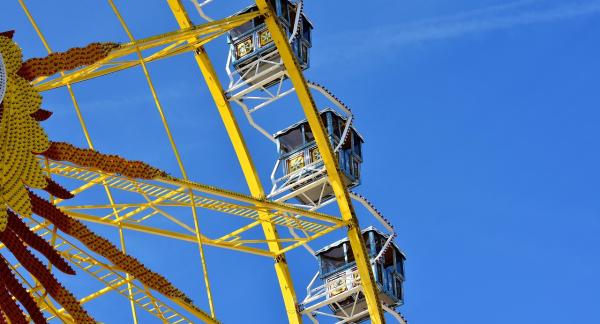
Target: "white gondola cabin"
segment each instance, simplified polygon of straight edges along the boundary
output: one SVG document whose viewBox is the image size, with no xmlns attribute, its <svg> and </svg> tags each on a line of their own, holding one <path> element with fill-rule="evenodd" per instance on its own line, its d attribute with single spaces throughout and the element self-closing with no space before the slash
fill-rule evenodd
<svg viewBox="0 0 600 324">
<path fill-rule="evenodd" d="M 324 165 L 313 135 L 307 121 L 303 120 L 273 135 L 279 147 L 279 165 L 283 176 L 278 180 L 288 185 L 290 191 L 299 193 L 296 197 L 300 202 L 307 205 L 325 201 L 333 196 L 333 190 L 325 181 L 323 186 L 310 186 L 316 181 L 322 180 L 326 174 Z M 352 126 L 346 127 L 347 119 L 332 109 L 325 109 L 320 114 L 332 147 L 337 148 L 340 142 L 345 140 L 336 153 L 345 184 L 348 188 L 352 188 L 360 184 L 360 168 L 362 161 L 362 150 L 363 138 Z"/>
<path fill-rule="evenodd" d="M 280 57 L 271 36 L 270 32 L 267 28 L 263 17 L 258 17 L 232 30 L 228 34 L 228 41 L 231 47 L 232 58 L 231 63 L 238 74 L 245 80 L 254 78 L 250 83 L 255 83 L 269 77 L 271 73 L 267 73 L 256 78 L 262 72 L 272 66 L 272 64 L 258 64 L 260 60 L 267 63 L 280 61 Z M 298 12 L 299 6 L 295 1 L 285 0 L 270 0 L 271 4 L 277 13 L 281 25 L 289 39 L 293 39 L 290 44 L 295 55 L 302 69 L 309 68 L 309 50 L 311 46 L 311 32 L 313 27 L 302 11 Z M 238 13 L 237 15 L 259 10 L 255 4 Z M 273 74 L 279 71 L 273 70 Z"/>
<path fill-rule="evenodd" d="M 316 252 L 320 265 L 320 277 L 325 283 L 327 299 L 336 301 L 328 304 L 334 314 L 339 316 L 343 314 L 358 313 L 367 309 L 366 302 L 362 293 L 356 294 L 350 294 L 352 290 L 361 285 L 352 250 L 348 238 L 336 242 Z M 393 241 L 385 247 L 389 236 L 371 226 L 362 231 L 370 261 L 375 260 L 372 267 L 381 302 L 392 309 L 403 304 L 403 283 L 405 279 L 404 266 L 405 256 Z M 352 321 L 359 322 L 368 318 L 368 312 L 362 317 Z"/>
</svg>

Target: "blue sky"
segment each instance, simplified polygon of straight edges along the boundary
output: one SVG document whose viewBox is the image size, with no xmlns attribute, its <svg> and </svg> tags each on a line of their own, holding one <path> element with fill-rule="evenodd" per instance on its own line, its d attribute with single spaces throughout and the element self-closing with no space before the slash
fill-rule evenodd
<svg viewBox="0 0 600 324">
<path fill-rule="evenodd" d="M 304 8 L 315 25 L 311 67 L 306 73 L 309 79 L 324 84 L 351 106 L 357 117 L 356 125 L 365 137 L 363 183 L 357 190 L 375 203 L 398 228 L 398 242 L 408 256 L 404 314 L 413 323 L 600 323 L 597 307 L 599 283 L 600 206 L 598 192 L 600 155 L 597 149 L 600 121 L 598 76 L 600 72 L 600 1 L 533 0 L 501 1 L 323 1 L 307 0 Z M 245 184 L 230 143 L 190 54 L 151 64 L 150 69 L 191 178 L 200 182 L 246 192 Z M 100 150 L 146 161 L 175 174 L 179 173 L 141 71 L 136 69 L 73 86 L 96 146 Z M 271 260 L 210 248 L 207 252 L 218 317 L 226 323 L 282 323 L 286 320 Z M 27 2 L 55 51 L 96 41 L 127 41 L 106 1 L 64 1 L 53 4 L 31 0 Z M 193 296 L 206 309 L 195 246 L 176 246 L 167 241 L 128 232 L 131 253 L 164 273 Z M 164 1 L 135 1 L 115 1 L 138 39 L 178 28 Z M 86 146 L 72 107 L 64 88 L 44 94 L 45 107 L 56 113 L 45 125 L 51 138 Z M 16 37 L 27 57 L 44 55 L 44 50 L 16 1 L 2 1 L 0 30 L 17 29 Z M 240 111 L 236 111 L 266 187 L 276 154 L 274 146 L 249 126 Z M 316 268 L 313 259 L 301 249 L 288 254 L 299 299 Z M 87 307 L 103 321 L 114 323 L 129 320 L 126 300 L 117 298 L 92 302 Z M 297 102 L 290 100 L 287 106 L 258 116 L 273 132 L 302 118 Z M 220 18 L 244 7 L 247 3 L 219 0 L 207 8 L 209 14 Z M 206 47 L 224 80 L 225 42 L 222 38 Z M 219 230 L 218 221 L 202 219 L 208 233 Z M 67 286 L 76 291 L 85 291 L 85 284 L 71 279 Z M 316 248 L 340 237 L 339 232 L 315 243 Z M 363 226 L 373 221 L 358 208 Z M 114 232 L 96 229 L 114 238 Z M 190 11 L 194 21 L 200 22 L 198 15 Z"/>
</svg>

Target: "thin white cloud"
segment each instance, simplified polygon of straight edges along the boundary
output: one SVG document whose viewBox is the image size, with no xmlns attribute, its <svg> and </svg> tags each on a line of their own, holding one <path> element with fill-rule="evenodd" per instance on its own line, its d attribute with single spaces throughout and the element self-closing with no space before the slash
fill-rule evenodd
<svg viewBox="0 0 600 324">
<path fill-rule="evenodd" d="M 600 2 L 586 3 L 571 3 L 550 8 L 540 9 L 535 10 L 481 18 L 469 18 L 464 20 L 453 22 L 434 22 L 427 24 L 420 24 L 417 28 L 405 30 L 401 27 L 395 26 L 385 32 L 389 35 L 396 35 L 387 38 L 388 45 L 395 46 L 415 42 L 421 42 L 440 39 L 447 39 L 473 33 L 480 33 L 497 30 L 513 28 L 533 24 L 546 23 L 573 18 L 586 15 L 596 14 L 600 14 Z"/>
<path fill-rule="evenodd" d="M 446 22 L 454 22 L 467 19 L 478 18 L 488 15 L 494 15 L 496 16 L 505 12 L 523 7 L 543 2 L 543 0 L 518 0 L 520 1 L 515 1 L 469 10 L 457 13 L 422 19 L 414 22 L 409 22 L 405 27 L 416 27 L 433 24 L 438 24 Z"/>
<path fill-rule="evenodd" d="M 369 53 L 385 53 L 389 50 L 410 45 L 462 37 L 467 35 L 514 28 L 535 24 L 548 23 L 575 18 L 583 16 L 600 14 L 600 1 L 574 1 L 551 4 L 547 1 L 535 0 L 520 0 L 463 12 L 405 23 L 391 25 L 365 30 L 349 31 L 328 40 L 333 41 L 332 46 L 341 46 L 337 41 L 343 44 L 355 43 L 356 39 L 364 39 L 369 40 L 358 46 L 353 47 L 351 51 L 344 52 L 346 59 Z"/>
</svg>

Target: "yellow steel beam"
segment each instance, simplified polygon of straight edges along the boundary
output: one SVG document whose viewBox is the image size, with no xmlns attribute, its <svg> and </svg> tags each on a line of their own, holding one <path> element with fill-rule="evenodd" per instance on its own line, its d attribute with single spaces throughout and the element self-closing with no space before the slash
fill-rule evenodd
<svg viewBox="0 0 600 324">
<path fill-rule="evenodd" d="M 67 88 L 72 101 L 74 106 L 75 111 L 77 115 L 89 148 L 94 149 L 90 134 L 89 134 L 87 126 L 84 120 L 80 109 L 79 104 L 75 96 L 74 92 L 70 83 L 66 83 Z M 48 54 L 53 53 L 49 45 L 35 20 L 23 0 L 19 0 L 20 4 L 27 16 L 30 22 L 47 50 Z M 111 204 L 114 205 L 114 201 L 113 196 L 110 190 L 107 185 L 103 183 L 104 188 L 108 199 Z M 130 305 L 133 319 L 135 324 L 137 324 L 137 313 L 133 301 Z M 65 73 L 62 72 L 60 74 L 63 78 Z M 116 212 L 115 208 L 113 206 L 113 211 Z M 122 230 L 120 227 L 119 229 L 121 232 Z M 121 242 L 124 243 L 123 239 Z"/>
<path fill-rule="evenodd" d="M 327 170 L 328 177 L 336 197 L 340 210 L 343 219 L 348 222 L 348 235 L 353 251 L 363 286 L 368 307 L 372 322 L 377 324 L 385 322 L 381 305 L 366 249 L 359 224 L 352 205 L 348 191 L 342 179 L 337 160 L 323 126 L 319 113 L 297 61 L 288 42 L 288 38 L 279 24 L 279 20 L 268 0 L 255 0 L 260 11 L 265 17 L 265 21 L 279 52 L 290 79 L 294 87 L 316 141 L 318 147 Z"/>
<path fill-rule="evenodd" d="M 276 226 L 282 226 L 302 230 L 308 236 L 302 240 L 311 240 L 347 224 L 343 220 L 324 214 L 303 210 L 289 205 L 256 199 L 246 195 L 171 177 L 150 182 L 132 179 L 50 160 L 48 169 L 50 174 L 84 181 L 88 184 L 96 182 L 100 179 L 111 188 L 138 193 L 144 198 L 144 202 L 132 202 L 113 204 L 103 204 L 83 205 L 75 200 L 67 201 L 76 205 L 61 206 L 63 210 L 74 215 L 78 212 L 95 215 L 93 218 L 96 223 L 111 225 L 137 223 L 145 221 L 148 217 L 159 213 L 175 222 L 187 231 L 194 232 L 189 227 L 165 213 L 155 212 L 136 220 L 128 220 L 123 217 L 145 209 L 155 209 L 161 206 L 172 207 L 188 207 L 193 208 L 192 200 L 196 199 L 195 207 L 204 208 L 253 220 L 254 222 L 212 241 L 210 245 L 241 250 L 244 241 L 238 241 L 242 233 L 267 221 Z M 162 229 L 151 226 L 143 227 L 145 232 L 151 232 L 155 234 Z M 214 195 L 224 198 L 236 200 L 230 201 L 207 197 L 206 194 Z M 286 252 L 298 246 L 294 243 L 293 247 L 286 246 L 284 250 L 270 256 Z M 121 216 L 118 220 L 112 219 L 115 214 L 114 207 Z M 107 215 L 103 216 L 96 211 L 111 210 Z M 173 232 L 160 232 L 172 238 Z M 186 192 L 193 189 L 196 194 L 192 196 Z M 254 253 L 256 250 L 247 250 L 246 252 Z M 263 220 L 258 216 L 263 213 Z M 90 220 L 80 216 L 75 216 L 83 219 Z M 311 237 L 308 232 L 315 233 Z"/>
<path fill-rule="evenodd" d="M 189 323 L 193 323 L 188 318 L 171 307 L 163 302 L 158 300 L 150 294 L 146 287 L 140 284 L 133 283 L 129 276 L 121 274 L 114 265 L 106 264 L 96 259 L 92 255 L 78 247 L 61 235 L 56 235 L 57 241 L 54 246 L 57 251 L 74 265 L 78 267 L 102 283 L 107 287 L 111 287 L 115 291 L 128 299 L 153 315 L 160 317 L 162 312 L 166 311 Z M 169 298 L 170 301 L 178 305 L 194 316 L 207 323 L 218 323 L 218 321 L 200 309 L 186 301 L 176 298 Z M 44 238 L 52 233 L 48 228 L 48 224 L 44 225 L 31 217 L 26 218 L 29 228 L 37 228 L 36 234 Z M 149 306 L 150 302 L 146 303 L 145 300 L 149 300 L 155 304 L 159 303 L 158 307 Z M 92 299 L 94 294 L 101 294 L 97 292 L 87 297 Z"/>
<path fill-rule="evenodd" d="M 216 241 L 222 241 L 235 237 L 244 232 L 261 224 L 261 222 L 260 221 L 256 221 L 254 222 L 249 224 L 242 227 L 216 239 Z"/>
<path fill-rule="evenodd" d="M 344 221 L 333 216 L 318 212 L 306 210 L 284 203 L 267 200 L 263 197 L 252 197 L 239 193 L 214 187 L 194 182 L 171 178 L 169 179 L 160 179 L 166 182 L 190 187 L 195 190 L 209 194 L 213 194 L 218 196 L 236 200 L 247 203 L 259 205 L 265 208 L 281 212 L 285 212 L 293 214 L 295 216 L 301 216 L 318 220 L 334 224 L 345 224 Z"/>
<path fill-rule="evenodd" d="M 97 77 L 139 65 L 143 62 L 149 62 L 191 51 L 210 41 L 232 29 L 256 17 L 259 13 L 254 12 L 224 19 L 197 26 L 192 26 L 188 28 L 122 44 L 111 52 L 107 57 L 96 63 L 54 78 L 45 77 L 34 80 L 34 86 L 39 91 L 45 91 Z M 138 52 L 161 47 L 166 47 L 140 60 L 117 60 Z M 185 42 L 193 37 L 194 42 Z"/>
<path fill-rule="evenodd" d="M 266 212 L 270 218 L 256 221 L 233 232 L 226 235 L 223 239 L 231 236 L 235 236 L 241 232 L 251 229 L 255 226 L 267 221 L 273 224 L 301 230 L 305 232 L 319 233 L 328 229 L 343 226 L 343 222 L 330 225 L 326 225 L 305 220 L 299 220 L 290 215 L 280 215 L 270 212 Z M 147 207 L 154 210 L 152 213 L 143 216 L 142 218 L 133 220 L 117 220 L 109 218 L 115 213 L 112 212 L 103 216 L 98 215 L 98 218 L 104 221 L 116 224 L 120 222 L 127 223 L 140 223 L 145 220 L 154 215 L 159 214 L 170 220 L 184 229 L 192 233 L 195 231 L 173 216 L 157 208 L 157 206 L 165 206 L 194 208 L 193 203 L 174 205 L 165 204 L 155 205 L 151 203 L 123 203 L 114 205 L 119 208 L 118 212 L 133 208 L 137 210 Z M 228 211 L 251 210 L 252 209 L 234 204 L 223 205 L 216 208 L 212 206 L 213 204 L 197 204 L 196 207 L 221 212 L 253 220 L 257 218 L 239 215 L 239 212 L 234 212 Z M 84 211 L 88 212 L 94 210 L 94 214 L 113 207 L 108 204 L 101 204 L 99 205 L 65 205 L 60 207 L 66 211 Z"/>
<path fill-rule="evenodd" d="M 243 137 L 220 82 L 209 58 L 203 47 L 199 47 L 196 52 L 195 58 L 203 75 L 220 114 L 233 145 L 241 166 L 252 196 L 259 199 L 264 199 L 265 195 L 263 188 L 246 145 Z M 275 268 L 283 297 L 286 310 L 290 323 L 301 323 L 302 319 L 297 309 L 297 300 L 296 295 L 286 259 L 284 254 L 280 254 L 275 260 Z M 192 26 L 191 21 L 183 5 L 180 0 L 167 0 L 168 3 L 180 27 L 184 29 Z M 276 227 L 267 221 L 261 224 L 267 240 L 274 240 L 268 244 L 271 253 L 279 253 L 281 249 L 280 243 L 276 241 L 279 237 Z M 195 42 L 194 38 L 190 38 L 188 42 Z M 260 213 L 260 218 L 263 218 L 264 213 Z"/>
<path fill-rule="evenodd" d="M 318 212 L 306 210 L 284 203 L 271 201 L 264 199 L 259 199 L 240 193 L 173 177 L 155 179 L 151 182 L 147 181 L 132 179 L 126 177 L 55 161 L 50 161 L 49 172 L 53 175 L 90 183 L 106 184 L 111 188 L 127 191 L 156 198 L 151 203 L 159 206 L 162 202 L 169 201 L 178 206 L 183 206 L 182 202 L 189 206 L 189 196 L 185 191 L 192 189 L 199 194 L 195 195 L 198 200 L 197 206 L 220 211 L 229 206 L 242 210 L 257 211 L 257 205 L 268 209 L 273 218 L 279 216 L 285 219 L 294 219 L 294 223 L 306 221 L 302 218 L 307 218 L 328 223 L 322 226 L 346 224 L 343 220 L 333 216 Z M 275 221 L 279 225 L 286 226 L 287 221 Z M 210 198 L 205 195 L 214 195 L 220 198 Z M 139 208 L 150 208 L 150 203 Z M 229 203 L 223 198 L 235 200 Z M 176 188 L 171 188 L 167 185 L 176 186 Z M 203 199 L 207 204 L 203 206 Z M 241 203 L 249 204 L 253 206 L 245 205 Z"/>
<path fill-rule="evenodd" d="M 198 242 L 195 235 L 181 233 L 138 224 L 126 223 L 121 223 L 122 228 L 154 235 L 190 242 L 194 243 Z M 273 253 L 260 249 L 242 246 L 238 246 L 232 243 L 225 241 L 213 240 L 204 236 L 203 235 L 202 240 L 204 245 L 228 249 L 268 257 L 276 257 Z M 74 218 L 85 221 L 109 226 L 118 227 L 118 224 L 89 215 L 83 213 L 79 213 L 71 211 L 63 211 L 67 214 Z"/>
<path fill-rule="evenodd" d="M 8 265 L 21 282 L 22 282 L 34 299 L 41 311 L 46 311 L 52 315 L 51 319 L 52 318 L 57 317 L 64 323 L 70 324 L 74 322 L 72 318 L 69 314 L 60 314 L 55 306 L 53 304 L 51 299 L 44 295 L 42 289 L 38 289 L 42 286 L 35 286 L 24 276 L 18 271 L 20 264 L 18 264 L 15 266 L 9 263 Z"/>
<path fill-rule="evenodd" d="M 142 50 L 138 47 L 136 47 L 136 53 L 145 76 L 155 103 L 168 138 L 177 161 L 181 172 L 184 179 L 188 179 L 187 174 L 179 152 L 167 121 L 161 102 L 160 102 L 152 80 L 143 57 Z M 207 296 L 212 317 L 216 318 L 211 288 L 205 256 L 202 240 L 202 236 L 200 232 L 200 228 L 193 191 L 190 188 L 189 192 L 192 204 L 191 208 L 199 252 Z M 124 19 L 112 0 L 108 0 L 109 3 L 114 12 L 131 42 L 135 42 L 135 39 Z"/>
</svg>

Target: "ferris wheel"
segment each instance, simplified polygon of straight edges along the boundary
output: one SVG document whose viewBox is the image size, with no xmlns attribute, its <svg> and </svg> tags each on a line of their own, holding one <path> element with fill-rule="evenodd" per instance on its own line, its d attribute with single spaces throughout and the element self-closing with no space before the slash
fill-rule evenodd
<svg viewBox="0 0 600 324">
<path fill-rule="evenodd" d="M 19 68 L 12 67 L 18 49 L 12 33 L 0 34 L 0 55 L 0 97 L 3 101 L 4 122 L 0 134 L 5 137 L 24 123 L 10 123 L 10 109 L 18 110 L 28 97 L 17 93 L 21 88 L 33 98 L 55 89 L 66 88 L 72 102 L 88 146 L 80 148 L 67 143 L 50 141 L 40 150 L 28 149 L 35 154 L 36 166 L 19 173 L 41 170 L 44 181 L 24 181 L 32 211 L 22 210 L 5 196 L 7 233 L 17 233 L 19 218 L 27 227 L 18 241 L 48 258 L 47 269 L 41 270 L 39 259 L 31 266 L 26 252 L 0 233 L 0 252 L 7 266 L 5 271 L 0 261 L 0 278 L 14 278 L 13 286 L 6 285 L 6 295 L 0 283 L 0 322 L 20 322 L 19 307 L 25 308 L 22 317 L 25 322 L 84 322 L 95 318 L 85 312 L 86 303 L 102 298 L 120 298 L 130 309 L 135 323 L 142 312 L 162 322 L 175 323 L 220 322 L 209 274 L 217 268 L 205 254 L 206 246 L 273 259 L 288 322 L 334 323 L 385 322 L 385 313 L 396 322 L 407 323 L 397 308 L 404 303 L 405 255 L 394 241 L 397 235 L 391 222 L 366 198 L 352 190 L 361 184 L 364 137 L 359 131 L 351 108 L 318 81 L 306 81 L 303 71 L 309 69 L 314 26 L 304 8 L 303 0 L 257 0 L 254 4 L 220 19 L 208 15 L 213 0 L 191 2 L 196 11 L 189 14 L 181 0 L 165 0 L 180 29 L 136 40 L 114 0 L 106 1 L 130 40 L 125 43 L 96 43 L 55 54 L 24 0 L 17 0 L 47 51 L 48 57 L 19 61 Z M 148 65 L 185 53 L 192 53 L 238 159 L 249 193 L 245 194 L 197 182 L 189 177 Z M 179 170 L 164 171 L 147 164 L 111 154 L 95 147 L 72 85 L 109 77 L 135 67 L 142 69 Z M 127 254 L 125 233 L 131 231 L 196 247 L 201 266 L 196 273 L 204 282 L 207 309 L 202 309 L 168 279 Z M 278 158 L 274 160 L 267 188 L 261 181 L 251 149 L 239 126 L 246 122 L 272 147 Z M 296 249 L 306 249 L 305 258 L 318 269 L 303 289 L 294 286 L 286 253 Z M 294 97 L 294 108 L 302 111 L 304 119 L 289 121 L 285 128 L 271 130 L 256 119 L 257 112 L 280 110 Z M 57 271 L 78 273 L 67 282 L 94 281 L 96 287 L 75 297 L 52 278 Z M 215 41 L 228 48 L 223 84 L 204 46 Z M 200 226 L 203 211 L 219 214 L 219 232 Z M 33 123 L 50 118 L 48 110 L 27 108 Z M 362 217 L 380 225 L 360 228 L 354 204 L 361 205 Z M 113 243 L 94 233 L 96 229 L 115 231 L 119 242 Z M 344 238 L 323 246 L 314 246 L 314 241 L 326 239 L 334 233 L 344 233 Z M 189 15 L 197 15 L 205 21 L 194 25 Z M 2 162 L 18 160 L 3 151 Z M 237 120 L 236 111 L 241 111 L 246 120 Z M 17 283 L 27 291 L 28 297 L 17 287 Z M 29 83 L 18 88 L 21 78 Z M 339 211 L 325 213 L 337 205 Z M 28 125 L 23 134 L 36 127 Z M 39 197 L 46 191 L 48 199 Z"/>
</svg>

